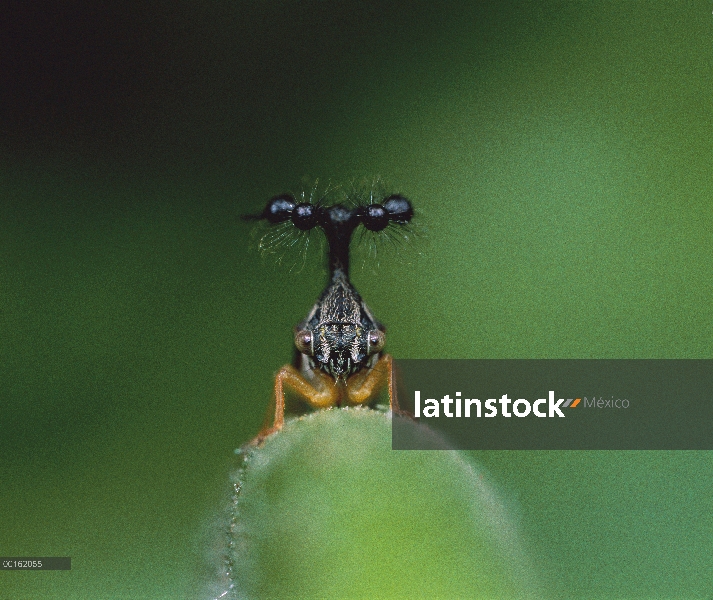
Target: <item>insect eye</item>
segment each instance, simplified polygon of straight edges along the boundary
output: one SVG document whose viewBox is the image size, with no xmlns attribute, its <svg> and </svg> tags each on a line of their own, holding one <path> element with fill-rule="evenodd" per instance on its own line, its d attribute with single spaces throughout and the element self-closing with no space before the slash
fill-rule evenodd
<svg viewBox="0 0 713 600">
<path fill-rule="evenodd" d="M 362 217 L 362 222 L 366 228 L 372 231 L 381 231 L 388 225 L 389 219 L 389 214 L 385 208 L 385 207 L 379 204 L 373 204 L 365 207 Z"/>
<path fill-rule="evenodd" d="M 395 194 L 390 196 L 385 200 L 383 205 L 391 221 L 401 224 L 410 223 L 414 213 L 413 208 L 409 200 L 402 196 L 397 194 Z"/>
<path fill-rule="evenodd" d="M 303 353 L 311 356 L 313 353 L 313 339 L 312 332 L 308 330 L 298 330 L 295 335 L 295 345 L 298 350 Z"/>
<path fill-rule="evenodd" d="M 373 354 L 378 352 L 382 350 L 385 344 L 385 333 L 380 330 L 371 330 L 368 335 L 368 354 Z"/>
<path fill-rule="evenodd" d="M 296 205 L 293 197 L 287 193 L 273 198 L 268 203 L 262 216 L 270 223 L 277 223 L 286 221 L 291 217 Z"/>
<path fill-rule="evenodd" d="M 291 215 L 293 223 L 299 230 L 307 230 L 311 229 L 317 225 L 317 209 L 314 205 L 307 203 L 300 203 L 295 206 Z"/>
</svg>

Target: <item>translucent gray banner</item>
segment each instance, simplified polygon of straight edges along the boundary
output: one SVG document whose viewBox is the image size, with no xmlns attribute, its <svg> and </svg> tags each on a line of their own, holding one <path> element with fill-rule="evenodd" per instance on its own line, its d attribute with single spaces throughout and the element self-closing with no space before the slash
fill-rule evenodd
<svg viewBox="0 0 713 600">
<path fill-rule="evenodd" d="M 713 450 L 713 359 L 590 360 L 486 359 L 480 360 L 396 360 L 398 401 L 401 409 L 419 421 L 423 435 L 414 435 L 414 428 L 405 425 L 411 418 L 394 418 L 392 449 L 444 449 L 444 443 L 452 449 L 535 450 L 545 449 L 612 450 Z"/>
<path fill-rule="evenodd" d="M 49 570 L 71 570 L 71 557 L 0 557 L 0 570 L 6 571 Z"/>
</svg>

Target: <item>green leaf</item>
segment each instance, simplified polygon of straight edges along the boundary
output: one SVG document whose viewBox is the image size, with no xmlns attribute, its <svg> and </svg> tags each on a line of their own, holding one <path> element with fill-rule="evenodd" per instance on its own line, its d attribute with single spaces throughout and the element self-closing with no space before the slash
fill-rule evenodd
<svg viewBox="0 0 713 600">
<path fill-rule="evenodd" d="M 458 451 L 392 451 L 390 413 L 369 409 L 334 409 L 317 412 L 285 423 L 283 430 L 267 439 L 262 446 L 244 452 L 244 466 L 235 475 L 236 496 L 231 507 L 230 547 L 228 551 L 230 590 L 223 598 L 509 598 L 533 597 L 527 593 L 528 572 L 511 521 L 487 478 Z M 427 429 L 413 422 L 414 435 L 430 435 Z"/>
</svg>

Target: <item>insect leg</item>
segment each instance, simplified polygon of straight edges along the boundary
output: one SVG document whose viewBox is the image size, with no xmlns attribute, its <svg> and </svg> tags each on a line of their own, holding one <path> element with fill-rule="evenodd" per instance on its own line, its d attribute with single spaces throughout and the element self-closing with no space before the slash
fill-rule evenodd
<svg viewBox="0 0 713 600">
<path fill-rule="evenodd" d="M 312 407 L 318 409 L 327 408 L 336 404 L 340 394 L 330 378 L 320 372 L 315 372 L 320 383 L 317 388 L 308 380 L 292 365 L 285 365 L 278 372 L 275 378 L 274 391 L 275 408 L 272 426 L 263 429 L 258 435 L 253 442 L 258 443 L 268 436 L 282 429 L 284 422 L 285 396 L 285 388 L 292 390 L 303 399 Z"/>
<path fill-rule="evenodd" d="M 359 374 L 348 381 L 347 388 L 348 398 L 351 404 L 364 404 L 374 399 L 384 386 L 387 385 L 389 400 L 389 407 L 392 412 L 400 412 L 398 404 L 395 383 L 393 361 L 392 357 L 388 354 L 383 354 L 376 363 L 366 374 L 363 378 L 359 378 Z"/>
</svg>

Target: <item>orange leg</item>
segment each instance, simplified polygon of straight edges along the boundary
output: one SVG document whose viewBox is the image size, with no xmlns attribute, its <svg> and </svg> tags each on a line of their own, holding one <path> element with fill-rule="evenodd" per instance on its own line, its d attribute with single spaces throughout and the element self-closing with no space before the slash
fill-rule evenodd
<svg viewBox="0 0 713 600">
<path fill-rule="evenodd" d="M 347 381 L 347 395 L 350 404 L 361 405 L 373 400 L 385 385 L 388 385 L 389 407 L 393 412 L 399 412 L 396 390 L 394 382 L 393 361 L 392 357 L 388 354 L 384 354 L 371 369 L 367 371 L 365 375 L 359 374 L 355 375 Z"/>
<path fill-rule="evenodd" d="M 320 371 L 314 371 L 317 382 L 317 386 L 308 380 L 292 365 L 284 365 L 276 375 L 274 388 L 275 408 L 274 420 L 272 426 L 262 430 L 252 443 L 257 444 L 271 434 L 280 430 L 284 423 L 284 416 L 285 400 L 284 389 L 289 388 L 297 394 L 311 406 L 317 409 L 327 408 L 336 405 L 339 398 L 339 392 L 332 378 Z"/>
<path fill-rule="evenodd" d="M 293 365 L 284 365 L 276 375 L 274 388 L 275 408 L 273 425 L 264 428 L 248 445 L 257 445 L 270 435 L 282 429 L 284 422 L 285 398 L 284 389 L 289 388 L 315 409 L 322 409 L 336 406 L 342 397 L 342 388 L 328 375 L 318 370 L 312 372 L 316 380 L 316 384 L 304 377 Z M 346 401 L 352 405 L 363 405 L 374 399 L 384 386 L 388 385 L 389 407 L 393 413 L 401 413 L 398 403 L 394 378 L 393 358 L 385 353 L 370 370 L 353 375 L 346 383 Z"/>
</svg>

